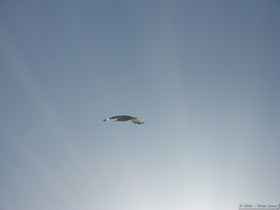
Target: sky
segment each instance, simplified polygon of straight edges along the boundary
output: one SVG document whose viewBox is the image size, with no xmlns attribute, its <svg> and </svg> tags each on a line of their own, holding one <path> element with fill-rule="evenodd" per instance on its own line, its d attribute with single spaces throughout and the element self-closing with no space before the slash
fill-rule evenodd
<svg viewBox="0 0 280 210">
<path fill-rule="evenodd" d="M 280 73 L 279 69 L 280 37 L 279 16 L 280 2 L 276 0 L 237 1 L 169 0 L 79 0 L 48 0 L 1 0 L 0 5 L 0 151 L 0 210 L 204 210 L 235 210 L 242 203 L 280 204 L 280 137 Z M 129 114 L 146 118 L 144 125 L 136 125 L 125 123 L 104 123 L 102 119 L 116 114 Z"/>
</svg>

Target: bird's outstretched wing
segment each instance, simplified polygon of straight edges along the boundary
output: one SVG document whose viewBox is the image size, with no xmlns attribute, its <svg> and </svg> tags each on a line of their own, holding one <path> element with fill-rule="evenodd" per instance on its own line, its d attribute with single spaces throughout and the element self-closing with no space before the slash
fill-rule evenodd
<svg viewBox="0 0 280 210">
<path fill-rule="evenodd" d="M 128 115 L 115 115 L 117 116 L 113 116 L 105 119 L 102 121 L 111 121 L 126 122 L 131 122 L 135 124 L 143 124 L 144 122 L 145 121 L 141 118 L 136 117 Z"/>
</svg>

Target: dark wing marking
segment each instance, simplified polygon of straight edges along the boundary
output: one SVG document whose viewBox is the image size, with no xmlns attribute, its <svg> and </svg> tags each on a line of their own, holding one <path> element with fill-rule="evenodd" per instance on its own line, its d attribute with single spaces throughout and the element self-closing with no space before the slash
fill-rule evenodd
<svg viewBox="0 0 280 210">
<path fill-rule="evenodd" d="M 136 118 L 128 115 L 116 115 L 118 116 L 113 116 L 108 119 L 112 120 L 123 121 L 128 121 Z"/>
</svg>

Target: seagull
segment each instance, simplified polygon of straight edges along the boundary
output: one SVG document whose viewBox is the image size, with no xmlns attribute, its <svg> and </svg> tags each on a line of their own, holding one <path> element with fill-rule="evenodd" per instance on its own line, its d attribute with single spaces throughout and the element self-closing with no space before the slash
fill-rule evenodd
<svg viewBox="0 0 280 210">
<path fill-rule="evenodd" d="M 142 124 L 144 123 L 144 119 L 139 117 L 136 117 L 128 115 L 117 115 L 115 116 L 114 116 L 107 118 L 103 120 L 104 122 L 108 121 L 121 122 L 131 122 L 135 124 Z"/>
</svg>

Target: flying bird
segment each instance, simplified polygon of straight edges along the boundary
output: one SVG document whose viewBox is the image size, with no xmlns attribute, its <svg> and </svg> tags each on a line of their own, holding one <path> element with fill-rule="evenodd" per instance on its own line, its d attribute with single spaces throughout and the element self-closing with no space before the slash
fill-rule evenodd
<svg viewBox="0 0 280 210">
<path fill-rule="evenodd" d="M 131 122 L 135 124 L 142 124 L 144 123 L 144 119 L 139 117 L 137 117 L 126 115 L 117 115 L 115 116 L 114 116 L 107 118 L 103 120 L 104 122 L 108 121 L 121 122 Z"/>
</svg>

